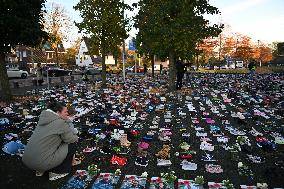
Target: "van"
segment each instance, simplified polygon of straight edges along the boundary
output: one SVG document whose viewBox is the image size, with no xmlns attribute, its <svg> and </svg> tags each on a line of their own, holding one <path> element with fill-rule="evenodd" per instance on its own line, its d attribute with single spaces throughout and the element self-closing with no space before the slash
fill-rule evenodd
<svg viewBox="0 0 284 189">
<path fill-rule="evenodd" d="M 239 68 L 243 68 L 244 64 L 244 62 L 242 61 L 236 61 L 236 67 Z"/>
<path fill-rule="evenodd" d="M 160 64 L 158 65 L 154 65 L 154 71 L 159 71 L 160 69 Z M 151 64 L 148 68 L 149 72 L 150 71 L 152 70 L 152 66 Z"/>
</svg>

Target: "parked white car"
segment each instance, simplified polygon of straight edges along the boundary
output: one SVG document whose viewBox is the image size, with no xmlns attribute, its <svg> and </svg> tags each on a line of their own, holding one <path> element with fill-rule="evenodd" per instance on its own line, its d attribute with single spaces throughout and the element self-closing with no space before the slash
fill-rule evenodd
<svg viewBox="0 0 284 189">
<path fill-rule="evenodd" d="M 20 78 L 24 79 L 28 77 L 28 72 L 23 70 L 15 69 L 7 69 L 7 72 L 8 78 Z"/>
</svg>

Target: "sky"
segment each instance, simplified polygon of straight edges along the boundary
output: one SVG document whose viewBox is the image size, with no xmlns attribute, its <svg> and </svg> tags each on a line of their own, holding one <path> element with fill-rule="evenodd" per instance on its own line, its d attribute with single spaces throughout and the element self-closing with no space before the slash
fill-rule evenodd
<svg viewBox="0 0 284 189">
<path fill-rule="evenodd" d="M 266 43 L 270 43 L 275 41 L 282 42 L 284 41 L 284 0 L 209 0 L 210 4 L 218 8 L 221 12 L 221 16 L 208 17 L 212 23 L 219 23 L 219 22 L 227 24 L 231 27 L 232 32 L 239 33 L 250 36 L 254 42 L 259 41 Z M 62 5 L 73 20 L 80 21 L 80 17 L 78 12 L 73 9 L 73 6 L 77 4 L 80 0 L 47 0 L 47 4 L 50 4 L 51 2 L 55 2 Z M 125 3 L 131 4 L 139 0 L 125 0 Z M 76 36 L 78 31 L 75 28 L 72 32 L 72 36 Z M 135 30 L 132 30 L 130 35 L 134 36 L 136 32 Z M 126 13 L 131 16 L 135 13 Z"/>
</svg>

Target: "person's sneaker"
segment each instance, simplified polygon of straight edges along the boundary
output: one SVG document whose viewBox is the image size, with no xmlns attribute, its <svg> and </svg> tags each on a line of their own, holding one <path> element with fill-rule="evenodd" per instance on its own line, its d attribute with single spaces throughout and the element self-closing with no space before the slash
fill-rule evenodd
<svg viewBox="0 0 284 189">
<path fill-rule="evenodd" d="M 68 175 L 70 173 L 64 173 L 60 174 L 49 172 L 49 180 L 51 181 L 59 179 L 64 177 Z"/>
<path fill-rule="evenodd" d="M 36 171 L 36 176 L 39 177 L 43 176 L 44 174 L 44 172 L 40 171 Z"/>
</svg>

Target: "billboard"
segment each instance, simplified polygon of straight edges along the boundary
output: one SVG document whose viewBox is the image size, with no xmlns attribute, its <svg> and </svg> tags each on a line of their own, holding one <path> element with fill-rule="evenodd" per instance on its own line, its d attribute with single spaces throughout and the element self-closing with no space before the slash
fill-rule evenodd
<svg viewBox="0 0 284 189">
<path fill-rule="evenodd" d="M 136 49 L 135 38 L 133 38 L 130 40 L 129 41 L 128 49 L 131 50 L 135 51 Z"/>
</svg>

